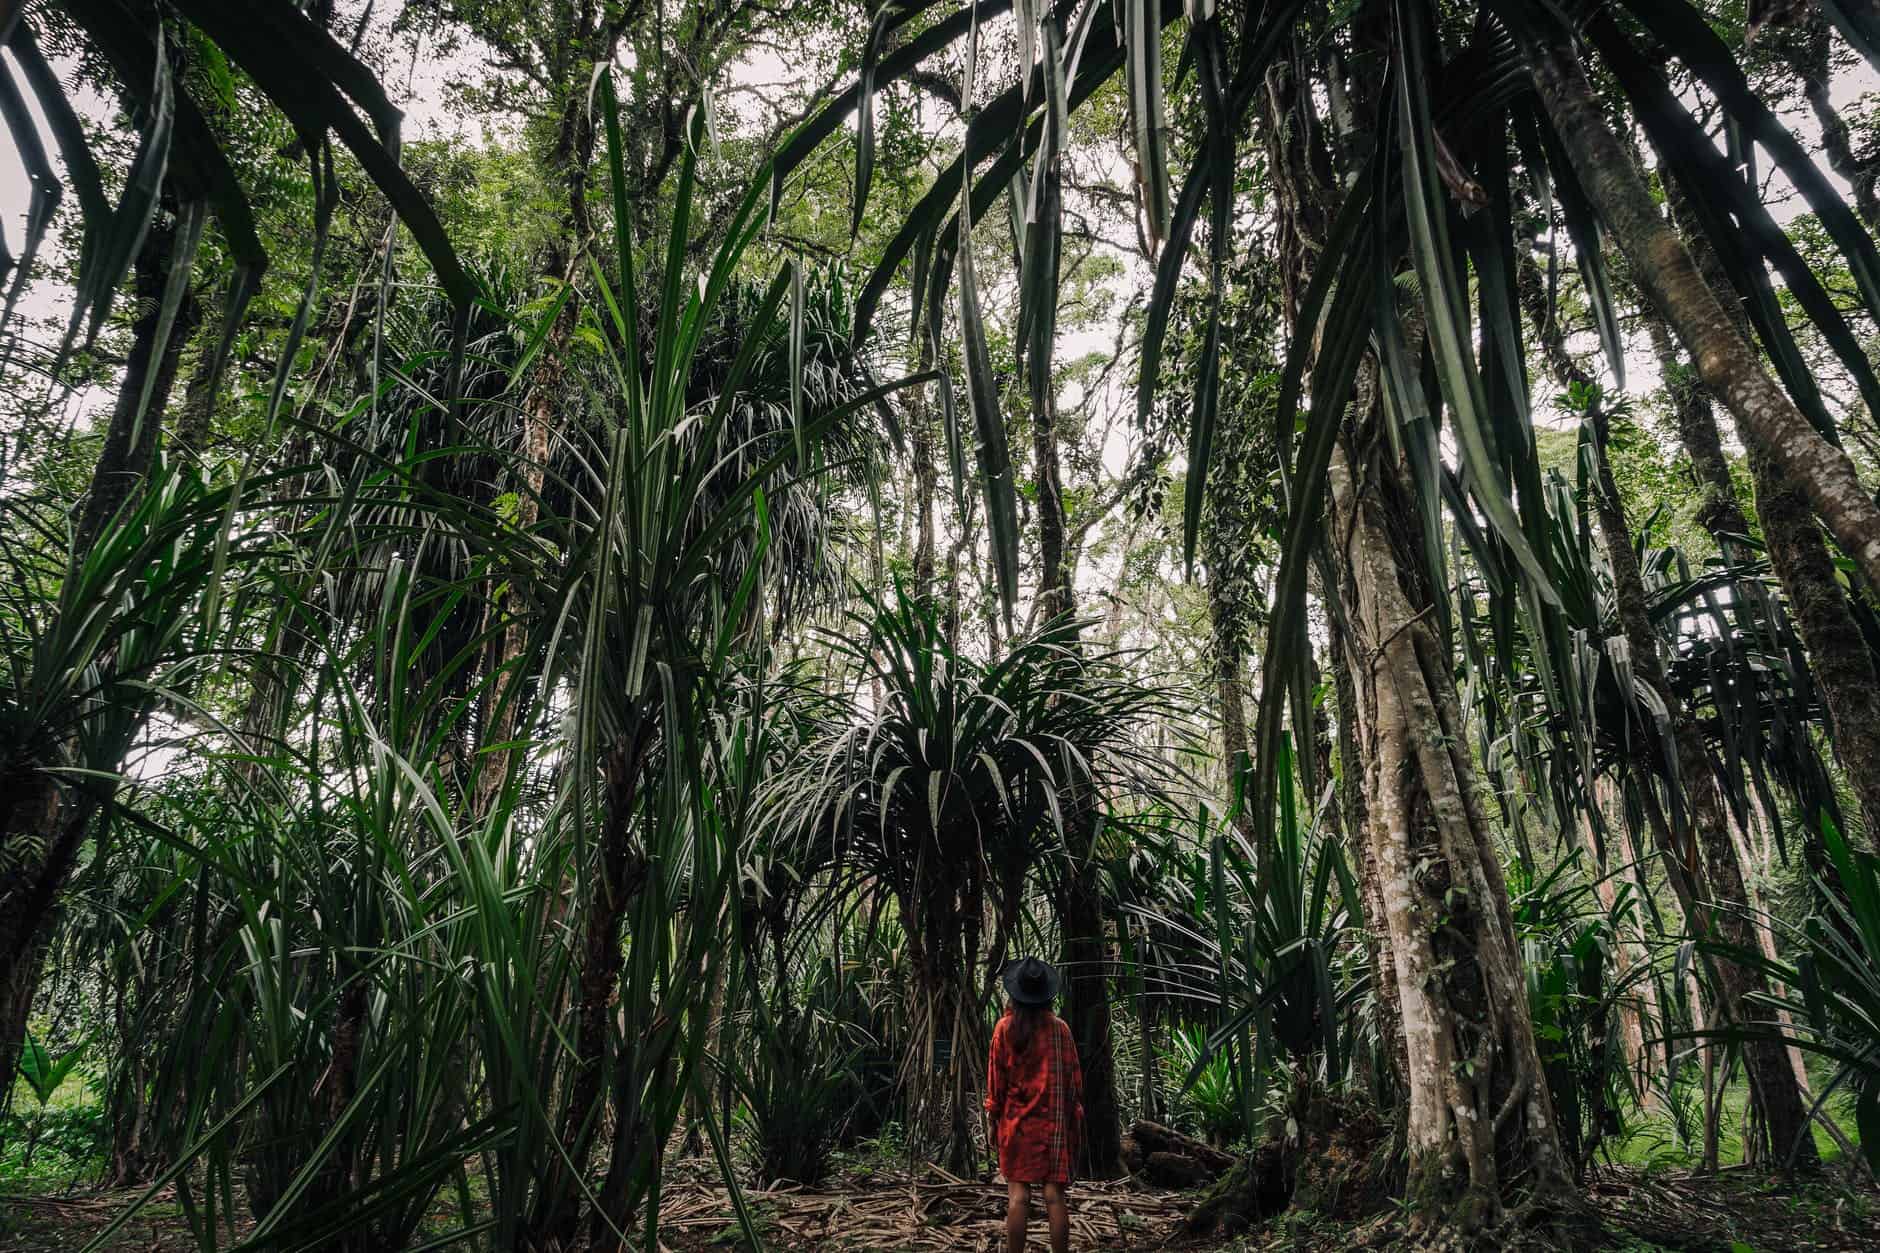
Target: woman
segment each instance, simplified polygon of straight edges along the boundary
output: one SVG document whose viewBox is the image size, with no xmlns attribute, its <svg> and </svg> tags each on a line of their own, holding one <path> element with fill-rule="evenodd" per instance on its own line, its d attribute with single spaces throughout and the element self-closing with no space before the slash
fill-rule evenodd
<svg viewBox="0 0 1880 1253">
<path fill-rule="evenodd" d="M 1031 1186 L 1042 1184 L 1053 1253 L 1066 1253 L 1070 1237 L 1066 1188 L 1071 1176 L 1072 1151 L 1081 1136 L 1083 1120 L 1081 1070 L 1070 1028 L 1050 1010 L 1060 985 L 1057 972 L 1038 958 L 1027 958 L 1009 963 L 1002 973 L 1010 1004 L 994 1029 L 989 1058 L 986 1108 L 999 1151 L 1000 1169 L 1008 1182 L 1007 1253 L 1021 1253 L 1026 1244 Z"/>
</svg>

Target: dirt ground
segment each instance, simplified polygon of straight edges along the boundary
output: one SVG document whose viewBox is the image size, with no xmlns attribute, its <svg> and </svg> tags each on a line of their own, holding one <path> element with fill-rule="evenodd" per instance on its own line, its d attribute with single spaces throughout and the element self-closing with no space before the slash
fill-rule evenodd
<svg viewBox="0 0 1880 1253">
<path fill-rule="evenodd" d="M 784 1188 L 745 1193 L 758 1219 L 767 1250 L 904 1250 L 911 1253 L 951 1250 L 1002 1251 L 1006 1192 L 1003 1184 L 960 1179 L 933 1166 L 917 1174 L 881 1171 L 848 1172 L 818 1191 Z M 1181 1193 L 1119 1181 L 1077 1183 L 1072 1190 L 1072 1247 L 1087 1250 L 1149 1250 L 1163 1248 L 1186 1210 L 1188 1198 Z M 673 1250 L 705 1250 L 739 1242 L 724 1188 L 700 1179 L 670 1191 L 661 1228 Z M 1045 1229 L 1042 1206 L 1034 1199 L 1034 1238 L 1042 1243 Z"/>
<path fill-rule="evenodd" d="M 1880 1250 L 1880 1192 L 1821 1179 L 1802 1185 L 1736 1169 L 1705 1177 L 1683 1172 L 1601 1168 L 1587 1182 L 1586 1197 L 1607 1230 L 1606 1248 L 1632 1253 L 1666 1250 L 1714 1250 L 1718 1253 L 1800 1253 Z M 1005 1192 L 999 1184 L 959 1179 L 932 1168 L 917 1172 L 860 1168 L 847 1171 L 820 1190 L 788 1188 L 746 1191 L 768 1249 L 797 1253 L 804 1250 L 992 1251 L 1000 1247 Z M 1401 1216 L 1387 1213 L 1356 1225 L 1298 1213 L 1226 1241 L 1189 1242 L 1179 1228 L 1193 1194 L 1143 1187 L 1126 1180 L 1073 1186 L 1073 1248 L 1083 1251 L 1186 1249 L 1282 1253 L 1337 1253 L 1393 1245 L 1402 1234 Z M 0 1249 L 10 1253 L 75 1253 L 133 1198 L 130 1192 L 83 1192 L 64 1196 L 0 1197 Z M 683 1170 L 667 1185 L 661 1243 L 672 1253 L 717 1253 L 742 1247 L 726 1193 L 704 1174 Z M 165 1199 L 134 1219 L 109 1247 L 141 1253 L 169 1253 L 194 1247 L 174 1203 Z M 1033 1249 L 1042 1248 L 1042 1212 L 1035 1216 Z"/>
</svg>

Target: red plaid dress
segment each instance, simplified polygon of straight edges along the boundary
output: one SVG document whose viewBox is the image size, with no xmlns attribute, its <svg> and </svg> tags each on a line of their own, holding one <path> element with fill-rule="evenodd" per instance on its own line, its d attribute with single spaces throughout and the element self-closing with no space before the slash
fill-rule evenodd
<svg viewBox="0 0 1880 1253">
<path fill-rule="evenodd" d="M 1017 1050 L 1011 1037 L 1012 1015 L 1008 1011 L 995 1026 L 989 1058 L 986 1106 L 999 1150 L 1000 1170 L 1010 1183 L 1069 1183 L 1071 1176 L 1072 1150 L 1083 1121 L 1081 1067 L 1069 1026 L 1053 1014 L 1040 1023 L 1024 1051 Z"/>
</svg>

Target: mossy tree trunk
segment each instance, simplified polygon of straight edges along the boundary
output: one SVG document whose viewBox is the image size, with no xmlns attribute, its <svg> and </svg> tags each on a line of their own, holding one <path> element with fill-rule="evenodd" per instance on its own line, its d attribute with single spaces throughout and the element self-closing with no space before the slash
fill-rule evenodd
<svg viewBox="0 0 1880 1253">
<path fill-rule="evenodd" d="M 1538 1053 L 1492 824 L 1482 806 L 1448 662 L 1431 622 L 1432 597 L 1408 538 L 1416 535 L 1405 473 L 1372 422 L 1366 422 L 1353 452 L 1338 451 L 1333 463 L 1334 541 L 1355 598 L 1345 606 L 1349 629 L 1344 660 L 1353 678 L 1367 804 L 1367 844 L 1376 864 L 1379 916 L 1368 921 L 1388 934 L 1391 967 L 1378 976 L 1394 986 L 1406 1047 L 1408 1197 L 1416 1204 L 1417 1224 L 1483 1232 L 1512 1217 L 1570 1214 L 1578 1208 Z"/>
</svg>

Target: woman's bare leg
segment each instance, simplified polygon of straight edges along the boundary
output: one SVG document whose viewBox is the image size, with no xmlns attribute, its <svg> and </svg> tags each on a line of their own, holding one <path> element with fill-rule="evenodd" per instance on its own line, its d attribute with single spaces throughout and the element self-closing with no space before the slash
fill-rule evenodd
<svg viewBox="0 0 1880 1253">
<path fill-rule="evenodd" d="M 1029 1185 L 1021 1182 L 1008 1181 L 1008 1206 L 1006 1218 L 1007 1253 L 1023 1253 L 1026 1244 L 1029 1212 Z"/>
<path fill-rule="evenodd" d="M 1044 1199 L 1048 1220 L 1052 1253 L 1068 1253 L 1069 1243 L 1069 1217 L 1066 1185 L 1059 1183 L 1046 1183 L 1044 1187 Z"/>
</svg>

